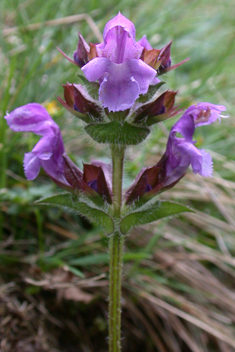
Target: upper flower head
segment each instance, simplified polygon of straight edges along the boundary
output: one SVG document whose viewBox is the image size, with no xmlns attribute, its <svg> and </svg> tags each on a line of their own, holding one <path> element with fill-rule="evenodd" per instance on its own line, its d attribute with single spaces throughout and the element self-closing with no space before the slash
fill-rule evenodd
<svg viewBox="0 0 235 352">
<path fill-rule="evenodd" d="M 155 84 L 154 79 L 156 75 L 156 71 L 140 59 L 144 47 L 135 41 L 135 28 L 133 23 L 120 13 L 107 23 L 104 29 L 103 37 L 105 42 L 96 45 L 96 57 L 83 66 L 82 70 L 89 81 L 94 81 L 99 80 L 100 84 L 99 95 L 99 99 L 104 107 L 108 108 L 111 111 L 122 111 L 131 107 L 140 94 L 146 94 L 151 83 Z"/>
<path fill-rule="evenodd" d="M 187 59 L 175 65 L 171 66 L 171 42 L 161 49 L 153 49 L 145 36 L 136 42 L 135 35 L 136 31 L 133 23 L 119 12 L 119 14 L 109 21 L 105 26 L 103 33 L 103 42 L 96 44 L 87 44 L 80 33 L 79 37 L 77 49 L 74 53 L 74 60 L 71 59 L 59 49 L 64 56 L 71 62 L 80 67 L 84 73 L 89 82 L 99 81 L 99 100 L 104 108 L 114 112 L 127 110 L 131 108 L 140 95 L 147 93 L 150 85 L 155 85 L 160 82 L 157 76 L 173 69 L 184 63 Z"/>
</svg>

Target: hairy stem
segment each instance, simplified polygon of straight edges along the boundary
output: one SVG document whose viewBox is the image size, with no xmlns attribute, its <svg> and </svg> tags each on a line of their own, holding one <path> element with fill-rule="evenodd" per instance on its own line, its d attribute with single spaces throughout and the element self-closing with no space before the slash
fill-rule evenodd
<svg viewBox="0 0 235 352">
<path fill-rule="evenodd" d="M 110 237 L 110 257 L 109 292 L 109 352 L 121 352 L 121 282 L 122 268 L 123 246 L 123 237 L 119 230 L 119 226 L 122 202 L 122 188 L 123 168 L 123 164 L 125 148 L 122 146 L 111 146 L 112 155 L 113 175 L 113 210 L 116 226 L 114 233 Z"/>
</svg>

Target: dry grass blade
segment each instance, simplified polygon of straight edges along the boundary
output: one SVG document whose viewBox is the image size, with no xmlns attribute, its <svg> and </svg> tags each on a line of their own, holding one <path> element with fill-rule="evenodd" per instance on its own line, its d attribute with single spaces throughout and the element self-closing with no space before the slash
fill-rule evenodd
<svg viewBox="0 0 235 352">
<path fill-rule="evenodd" d="M 99 29 L 96 24 L 91 17 L 87 14 L 81 14 L 77 15 L 69 16 L 43 22 L 35 23 L 27 25 L 23 27 L 20 27 L 21 30 L 34 31 L 39 29 L 43 27 L 44 26 L 48 27 L 60 25 L 66 25 L 74 23 L 85 20 L 91 29 L 98 40 L 102 42 L 103 40 L 102 34 L 101 34 Z M 5 36 L 10 35 L 18 31 L 19 27 L 12 27 L 14 28 L 9 28 L 3 29 L 3 35 Z"/>
<path fill-rule="evenodd" d="M 153 303 L 153 304 L 163 308 L 181 318 L 187 321 L 204 330 L 215 337 L 229 344 L 230 346 L 235 347 L 235 340 L 228 336 L 222 333 L 221 332 L 198 319 L 188 314 L 156 297 L 148 293 L 143 291 L 139 291 L 138 294 L 142 297 Z"/>
<path fill-rule="evenodd" d="M 152 340 L 159 352 L 168 352 L 159 338 L 157 334 L 154 330 L 150 323 L 141 311 L 129 300 L 127 300 L 127 305 L 129 310 L 132 312 L 133 316 L 133 317 L 137 317 L 143 324 L 146 328 L 146 330 L 149 334 L 151 336 Z M 146 310 L 146 305 L 145 308 Z"/>
</svg>

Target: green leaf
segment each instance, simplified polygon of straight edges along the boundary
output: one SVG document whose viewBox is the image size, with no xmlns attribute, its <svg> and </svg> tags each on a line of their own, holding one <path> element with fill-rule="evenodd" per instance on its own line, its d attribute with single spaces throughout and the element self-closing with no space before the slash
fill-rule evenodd
<svg viewBox="0 0 235 352">
<path fill-rule="evenodd" d="M 161 86 L 165 84 L 166 83 L 162 81 L 160 82 L 156 85 L 149 86 L 148 92 L 146 94 L 142 95 L 140 95 L 139 99 L 138 97 L 138 102 L 142 103 L 146 103 L 153 98 L 153 97 L 161 87 Z"/>
<path fill-rule="evenodd" d="M 85 276 L 81 271 L 76 268 L 69 266 L 67 266 L 67 270 L 71 272 L 73 274 L 80 277 L 84 278 Z"/>
<path fill-rule="evenodd" d="M 36 203 L 54 206 L 59 207 L 63 207 L 72 210 L 94 222 L 95 222 L 102 226 L 109 235 L 114 232 L 114 226 L 113 221 L 109 215 L 102 211 L 98 209 L 92 207 L 88 205 L 84 202 L 79 201 L 79 197 L 73 196 L 69 193 L 65 193 L 56 195 L 46 198 L 44 198 L 36 202 Z"/>
<path fill-rule="evenodd" d="M 162 202 L 158 201 L 153 204 L 148 205 L 148 208 L 145 207 L 144 210 L 134 212 L 129 214 L 121 220 L 120 227 L 121 233 L 125 234 L 132 229 L 130 228 L 137 226 L 147 224 L 166 217 L 178 214 L 185 212 L 192 212 L 194 211 L 183 205 L 171 202 Z"/>
<path fill-rule="evenodd" d="M 131 145 L 135 145 L 141 143 L 147 137 L 150 132 L 149 128 L 141 127 L 137 127 L 129 124 L 125 121 L 123 125 L 118 121 L 114 121 L 104 124 L 90 124 L 84 128 L 89 135 L 92 139 L 99 143 L 116 144 Z"/>
<path fill-rule="evenodd" d="M 102 254 L 98 254 L 85 256 L 71 260 L 70 263 L 72 265 L 87 266 L 91 265 L 104 264 L 108 264 L 109 262 L 109 254 L 107 253 L 100 253 Z M 129 252 L 125 253 L 124 252 L 123 258 L 124 262 L 139 260 L 144 259 L 150 259 L 152 256 L 150 254 L 141 252 Z"/>
</svg>

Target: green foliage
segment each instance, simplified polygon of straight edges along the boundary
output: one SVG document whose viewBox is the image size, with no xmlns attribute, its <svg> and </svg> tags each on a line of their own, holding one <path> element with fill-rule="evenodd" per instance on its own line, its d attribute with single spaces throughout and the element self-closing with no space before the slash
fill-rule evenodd
<svg viewBox="0 0 235 352">
<path fill-rule="evenodd" d="M 158 201 L 152 204 L 148 204 L 148 206 L 143 207 L 143 210 L 133 212 L 124 217 L 121 221 L 120 225 L 120 229 L 123 234 L 127 234 L 132 228 L 137 226 L 147 224 L 169 216 L 177 215 L 184 212 L 194 212 L 189 208 L 181 204 L 170 202 L 164 202 Z"/>
<path fill-rule="evenodd" d="M 150 130 L 146 128 L 138 127 L 131 125 L 125 121 L 123 125 L 118 121 L 113 121 L 106 124 L 91 124 L 85 127 L 85 131 L 89 134 L 92 139 L 99 143 L 119 144 L 126 145 L 136 145 L 142 142 L 147 137 L 150 132 Z"/>
<path fill-rule="evenodd" d="M 60 194 L 45 198 L 37 201 L 38 204 L 44 204 L 50 206 L 63 207 L 71 210 L 76 212 L 80 215 L 85 217 L 90 220 L 102 226 L 109 235 L 114 231 L 114 226 L 113 221 L 110 216 L 105 213 L 105 212 L 87 205 L 84 201 L 80 201 L 78 196 L 73 196 L 69 193 L 63 193 L 65 194 Z"/>
</svg>

